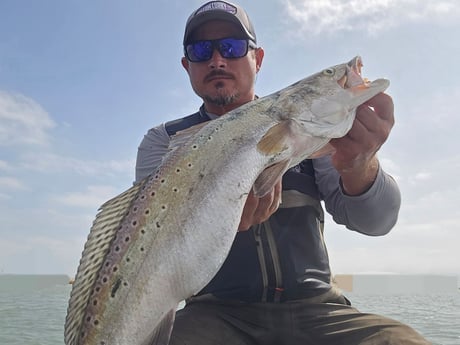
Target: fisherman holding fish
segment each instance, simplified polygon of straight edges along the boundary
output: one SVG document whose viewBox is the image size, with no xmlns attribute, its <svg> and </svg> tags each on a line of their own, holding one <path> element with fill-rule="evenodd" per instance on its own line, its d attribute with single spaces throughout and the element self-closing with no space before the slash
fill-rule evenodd
<svg viewBox="0 0 460 345">
<path fill-rule="evenodd" d="M 388 137 L 394 122 L 392 98 L 382 92 L 390 85 L 387 79 L 365 80 L 361 77 L 362 58 L 328 68 L 261 99 L 255 95 L 254 85 L 264 57 L 264 50 L 258 45 L 254 28 L 244 10 L 238 5 L 223 1 L 210 1 L 193 12 L 185 24 L 183 65 L 189 76 L 192 88 L 204 103 L 196 113 L 157 126 L 148 131 L 139 147 L 136 166 L 136 184 L 102 205 L 89 234 L 72 288 L 64 331 L 65 345 L 138 345 L 293 344 L 338 345 L 429 344 L 415 330 L 397 321 L 377 315 L 358 312 L 333 283 L 323 232 L 324 216 L 321 200 L 336 222 L 365 235 L 380 236 L 389 232 L 396 222 L 401 202 L 397 184 L 380 166 L 376 153 Z M 178 303 L 186 298 L 184 309 L 176 311 Z"/>
<path fill-rule="evenodd" d="M 383 92 L 358 107 L 353 127 L 344 137 L 330 140 L 335 152 L 323 157 L 305 160 L 287 171 L 263 197 L 250 193 L 245 204 L 237 235 L 226 261 L 211 282 L 195 296 L 189 299 L 184 309 L 177 312 L 170 344 L 210 345 L 225 344 L 429 344 L 417 332 L 402 323 L 380 316 L 358 312 L 331 282 L 331 273 L 323 235 L 323 212 L 319 201 L 324 200 L 326 208 L 336 222 L 365 235 L 380 236 L 389 232 L 396 222 L 400 205 L 400 193 L 395 181 L 381 169 L 376 153 L 389 135 L 394 122 L 392 99 Z M 166 153 L 171 136 L 196 124 L 214 119 L 257 98 L 254 88 L 256 76 L 262 65 L 265 50 L 258 45 L 254 28 L 245 10 L 238 5 L 222 1 L 210 1 L 194 11 L 186 23 L 182 64 L 189 76 L 193 90 L 203 101 L 202 107 L 194 114 L 154 127 L 147 133 L 139 147 L 136 169 L 136 180 L 140 181 L 157 169 Z"/>
</svg>

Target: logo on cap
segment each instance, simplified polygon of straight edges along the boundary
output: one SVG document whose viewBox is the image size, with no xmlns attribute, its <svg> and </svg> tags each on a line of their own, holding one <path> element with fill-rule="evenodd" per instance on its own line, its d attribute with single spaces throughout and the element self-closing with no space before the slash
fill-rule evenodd
<svg viewBox="0 0 460 345">
<path fill-rule="evenodd" d="M 211 2 L 204 5 L 196 11 L 195 15 L 197 15 L 204 12 L 218 10 L 224 11 L 231 14 L 235 15 L 237 12 L 237 8 L 225 2 L 221 1 L 213 1 L 215 2 Z"/>
</svg>

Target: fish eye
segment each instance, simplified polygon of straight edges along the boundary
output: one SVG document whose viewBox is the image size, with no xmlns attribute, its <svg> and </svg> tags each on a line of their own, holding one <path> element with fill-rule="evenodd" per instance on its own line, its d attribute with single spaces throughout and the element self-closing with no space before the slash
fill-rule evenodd
<svg viewBox="0 0 460 345">
<path fill-rule="evenodd" d="M 327 76 L 333 76 L 335 73 L 335 69 L 331 68 L 330 68 L 323 70 L 323 74 Z"/>
</svg>

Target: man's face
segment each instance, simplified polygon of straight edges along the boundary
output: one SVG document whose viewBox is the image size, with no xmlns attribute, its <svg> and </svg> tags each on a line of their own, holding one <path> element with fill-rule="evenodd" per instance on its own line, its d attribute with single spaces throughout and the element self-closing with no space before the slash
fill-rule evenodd
<svg viewBox="0 0 460 345">
<path fill-rule="evenodd" d="M 190 62 L 184 57 L 181 62 L 189 75 L 192 86 L 197 95 L 204 100 L 207 110 L 218 115 L 222 114 L 254 99 L 254 84 L 256 75 L 261 65 L 263 57 L 263 50 L 260 48 L 255 49 L 249 49 L 248 54 L 242 58 L 232 59 L 223 58 L 217 50 L 214 50 L 212 58 L 204 62 Z M 231 37 L 236 38 L 241 38 L 241 32 L 236 25 L 230 22 L 222 21 L 209 21 L 196 29 L 193 35 L 193 41 L 204 40 L 211 40 Z"/>
</svg>

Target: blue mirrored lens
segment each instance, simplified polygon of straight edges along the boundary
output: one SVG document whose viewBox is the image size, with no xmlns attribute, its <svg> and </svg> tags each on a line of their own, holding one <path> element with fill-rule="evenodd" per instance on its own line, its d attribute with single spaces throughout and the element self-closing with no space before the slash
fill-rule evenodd
<svg viewBox="0 0 460 345">
<path fill-rule="evenodd" d="M 214 49 L 218 50 L 222 57 L 231 59 L 244 57 L 248 51 L 248 40 L 244 39 L 225 38 L 218 40 L 213 40 L 199 41 L 186 45 L 185 50 L 185 54 L 189 61 L 196 62 L 202 62 L 207 61 L 212 58 L 213 53 Z M 256 48 L 252 44 L 251 47 Z"/>
<path fill-rule="evenodd" d="M 222 57 L 227 58 L 239 58 L 244 56 L 247 54 L 248 44 L 247 40 L 227 39 L 223 39 L 218 42 L 218 50 Z"/>
<path fill-rule="evenodd" d="M 211 59 L 213 51 L 213 45 L 211 41 L 200 41 L 193 43 L 186 46 L 186 48 L 187 58 L 191 61 L 197 62 L 200 61 L 206 61 L 210 59 Z"/>
</svg>

